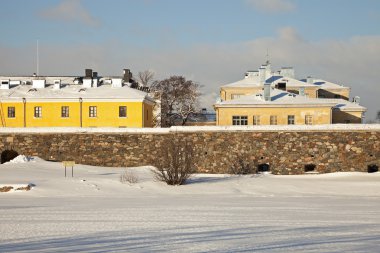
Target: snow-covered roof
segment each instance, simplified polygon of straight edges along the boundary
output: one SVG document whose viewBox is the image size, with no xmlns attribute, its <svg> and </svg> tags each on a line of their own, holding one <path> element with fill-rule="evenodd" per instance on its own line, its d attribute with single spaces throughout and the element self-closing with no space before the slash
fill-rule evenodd
<svg viewBox="0 0 380 253">
<path fill-rule="evenodd" d="M 259 82 L 259 77 L 257 76 L 251 76 L 246 78 L 245 78 L 241 80 L 228 84 L 221 86 L 224 87 L 247 87 L 258 86 L 256 87 L 262 86 Z"/>
<path fill-rule="evenodd" d="M 343 99 L 334 99 L 322 98 L 317 99 L 319 100 L 329 102 L 333 102 L 337 104 L 332 108 L 334 109 L 342 111 L 358 111 L 365 112 L 367 109 L 359 104 L 357 103 L 351 102 L 347 100 Z"/>
<path fill-rule="evenodd" d="M 346 86 L 341 85 L 331 82 L 321 79 L 313 79 L 313 85 L 319 88 L 320 89 L 349 89 L 349 87 L 344 87 Z M 306 82 L 305 78 L 300 81 Z"/>
<path fill-rule="evenodd" d="M 242 96 L 239 98 L 223 101 L 218 102 L 214 105 L 217 107 L 242 106 L 249 106 L 253 105 L 260 106 L 280 106 L 284 105 L 293 106 L 305 105 L 310 106 L 333 106 L 337 103 L 327 100 L 322 100 L 314 98 L 309 98 L 305 96 L 297 95 L 292 93 L 277 89 L 271 87 L 270 94 L 270 100 L 266 101 L 264 98 L 264 91 L 261 91 L 255 94 Z"/>
<path fill-rule="evenodd" d="M 298 80 L 294 78 L 294 70 L 292 75 L 288 75 L 284 74 L 280 71 L 276 72 L 272 72 L 269 65 L 263 64 L 258 70 L 264 69 L 266 70 L 265 77 L 265 83 L 269 83 L 273 86 L 280 82 L 285 82 L 287 87 L 298 87 L 296 88 L 305 87 L 309 87 L 317 89 L 350 89 L 347 87 L 331 82 L 320 79 L 312 78 Z M 244 79 L 231 83 L 221 86 L 223 88 L 240 88 L 261 87 L 265 84 L 260 83 L 260 71 L 247 71 Z M 283 67 L 282 69 L 294 69 L 291 67 Z"/>
<path fill-rule="evenodd" d="M 141 101 L 145 100 L 153 102 L 146 92 L 131 88 L 127 86 L 119 87 L 113 87 L 107 84 L 104 84 L 95 88 L 85 88 L 81 85 L 65 85 L 60 89 L 55 89 L 53 85 L 50 85 L 45 88 L 35 89 L 30 85 L 18 85 L 14 86 L 9 89 L 0 89 L 0 96 L 1 100 L 20 100 L 25 97 L 28 100 L 56 100 L 60 99 L 65 100 L 78 100 L 79 98 L 86 99 L 109 100 L 107 99 L 118 100 L 122 100 Z"/>
<path fill-rule="evenodd" d="M 46 84 L 53 84 L 55 80 L 61 80 L 61 83 L 64 84 L 75 84 L 75 80 L 78 78 L 80 78 L 80 76 L 41 76 L 37 77 L 31 76 L 0 76 L 0 80 L 20 81 L 22 83 L 31 83 L 33 79 L 34 80 L 37 79 L 41 79 L 46 81 Z"/>
<path fill-rule="evenodd" d="M 273 75 L 268 78 L 267 78 L 265 82 L 271 84 L 271 86 L 274 86 L 279 83 L 284 82 L 285 82 L 287 87 L 307 87 L 318 88 L 318 86 L 292 78 L 288 77 L 284 77 L 279 75 Z M 235 82 L 228 84 L 222 86 L 222 88 L 230 88 L 259 87 L 263 87 L 263 84 L 260 84 L 259 76 L 252 75 L 236 82 Z"/>
</svg>

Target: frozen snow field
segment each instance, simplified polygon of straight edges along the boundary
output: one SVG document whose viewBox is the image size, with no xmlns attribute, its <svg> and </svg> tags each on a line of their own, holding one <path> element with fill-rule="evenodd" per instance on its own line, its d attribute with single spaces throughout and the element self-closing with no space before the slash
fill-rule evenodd
<svg viewBox="0 0 380 253">
<path fill-rule="evenodd" d="M 149 167 L 129 168 L 140 178 L 137 184 L 122 184 L 119 179 L 125 168 L 110 168 L 75 165 L 73 179 L 69 168 L 67 172 L 69 177 L 65 178 L 62 164 L 37 159 L 31 160 L 20 157 L 15 163 L 0 164 L 0 186 L 36 185 L 29 191 L 12 191 L 0 194 L 0 252 L 254 252 L 380 252 L 380 173 L 339 173 L 319 175 L 281 176 L 268 175 L 252 176 L 208 175 L 202 174 L 195 175 L 186 186 L 173 187 L 153 180 Z"/>
</svg>

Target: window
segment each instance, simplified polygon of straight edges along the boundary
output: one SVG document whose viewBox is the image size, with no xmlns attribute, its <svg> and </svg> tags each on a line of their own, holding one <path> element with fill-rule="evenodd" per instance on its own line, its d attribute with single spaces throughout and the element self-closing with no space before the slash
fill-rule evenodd
<svg viewBox="0 0 380 253">
<path fill-rule="evenodd" d="M 305 118 L 305 124 L 308 125 L 312 125 L 313 123 L 313 119 L 312 115 L 306 115 Z"/>
<path fill-rule="evenodd" d="M 275 88 L 286 91 L 286 83 L 284 82 L 280 82 L 276 85 L 277 87 Z"/>
<path fill-rule="evenodd" d="M 89 106 L 89 117 L 97 117 L 97 107 L 95 106 Z"/>
<path fill-rule="evenodd" d="M 64 118 L 68 118 L 69 116 L 69 107 L 67 106 L 62 106 L 61 109 L 61 117 Z"/>
<path fill-rule="evenodd" d="M 295 123 L 295 116 L 293 115 L 288 115 L 288 125 L 294 125 Z"/>
<path fill-rule="evenodd" d="M 8 118 L 15 118 L 15 107 L 8 107 Z"/>
<path fill-rule="evenodd" d="M 236 99 L 241 97 L 242 96 L 244 95 L 242 94 L 231 94 L 231 99 Z"/>
<path fill-rule="evenodd" d="M 41 106 L 38 106 L 34 107 L 34 117 L 37 118 L 41 118 L 42 116 L 42 108 Z"/>
<path fill-rule="evenodd" d="M 258 115 L 254 115 L 253 118 L 253 125 L 260 125 L 260 116 Z"/>
<path fill-rule="evenodd" d="M 277 125 L 277 116 L 271 115 L 270 118 L 270 125 Z"/>
<path fill-rule="evenodd" d="M 232 119 L 233 123 L 232 121 L 233 125 L 248 125 L 248 117 L 246 116 L 233 116 Z"/>
<path fill-rule="evenodd" d="M 125 106 L 119 106 L 119 117 L 127 117 L 127 107 Z"/>
</svg>

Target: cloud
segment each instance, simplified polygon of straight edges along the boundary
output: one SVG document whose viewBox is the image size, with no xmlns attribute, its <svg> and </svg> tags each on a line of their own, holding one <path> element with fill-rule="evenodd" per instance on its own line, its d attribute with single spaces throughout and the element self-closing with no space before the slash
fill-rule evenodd
<svg viewBox="0 0 380 253">
<path fill-rule="evenodd" d="M 378 57 L 380 53 L 380 36 L 358 36 L 340 40 L 329 40 L 309 41 L 304 38 L 292 27 L 285 27 L 278 30 L 275 36 L 258 38 L 239 43 L 217 44 L 205 44 L 188 47 L 170 44 L 164 47 L 165 42 L 152 48 L 143 45 L 127 44 L 132 42 L 109 41 L 98 44 L 86 44 L 66 46 L 60 45 L 45 45 L 40 42 L 40 74 L 45 75 L 83 75 L 85 68 L 92 68 L 101 75 L 122 75 L 122 68 L 130 68 L 134 74 L 146 69 L 153 69 L 157 73 L 155 77 L 159 79 L 174 75 L 182 75 L 203 85 L 202 107 L 211 108 L 219 93 L 219 86 L 243 79 L 245 71 L 257 68 L 266 61 L 266 53 L 268 48 L 273 69 L 277 70 L 283 66 L 294 66 L 297 78 L 303 78 L 310 75 L 350 87 L 352 96 L 357 95 L 361 97 L 361 103 L 368 108 L 366 119 L 374 119 L 380 107 L 378 100 L 380 93 L 380 88 L 378 84 L 380 64 Z M 2 46 L 0 41 L 0 54 L 2 58 L 0 65 L 1 75 L 23 75 L 35 72 L 35 45 L 26 48 Z"/>
<path fill-rule="evenodd" d="M 250 5 L 251 6 L 257 10 L 261 12 L 268 13 L 289 12 L 293 11 L 296 9 L 296 5 L 293 3 L 287 0 L 245 0 L 246 4 Z"/>
<path fill-rule="evenodd" d="M 99 20 L 93 17 L 83 6 L 80 0 L 62 0 L 58 5 L 48 9 L 43 10 L 38 14 L 42 17 L 50 20 L 54 20 L 68 22 L 74 22 L 83 24 L 89 26 L 96 27 L 100 24 Z"/>
</svg>

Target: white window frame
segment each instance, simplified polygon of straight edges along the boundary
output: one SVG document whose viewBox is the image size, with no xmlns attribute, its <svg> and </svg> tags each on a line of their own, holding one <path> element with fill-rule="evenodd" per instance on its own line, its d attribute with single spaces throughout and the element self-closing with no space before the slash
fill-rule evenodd
<svg viewBox="0 0 380 253">
<path fill-rule="evenodd" d="M 127 106 L 119 106 L 119 118 L 127 118 Z M 125 115 L 121 115 L 121 111 L 122 113 L 121 108 L 125 108 L 125 112 L 124 110 Z"/>
<path fill-rule="evenodd" d="M 313 116 L 311 115 L 305 115 L 305 125 L 313 125 Z"/>
<path fill-rule="evenodd" d="M 16 116 L 16 108 L 13 106 L 9 106 L 7 112 L 7 117 L 10 118 L 15 118 Z"/>
<path fill-rule="evenodd" d="M 288 115 L 288 125 L 295 125 L 295 115 Z"/>
<path fill-rule="evenodd" d="M 277 125 L 277 115 L 271 115 L 270 118 L 270 125 Z"/>
<path fill-rule="evenodd" d="M 248 116 L 232 116 L 232 125 L 248 125 Z"/>
<path fill-rule="evenodd" d="M 253 125 L 260 125 L 260 115 L 254 115 L 253 118 Z"/>
<path fill-rule="evenodd" d="M 61 118 L 69 118 L 69 106 L 61 106 Z"/>
<path fill-rule="evenodd" d="M 42 106 L 35 106 L 34 109 L 34 118 L 42 118 Z"/>
<path fill-rule="evenodd" d="M 89 117 L 92 118 L 96 118 L 97 116 L 97 106 L 89 106 Z"/>
</svg>

